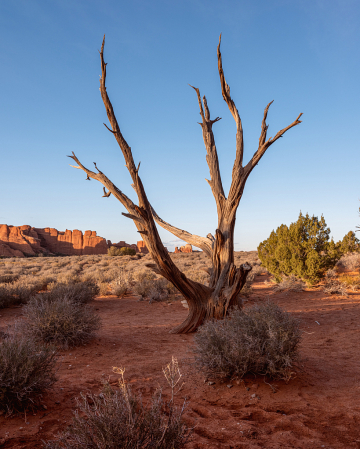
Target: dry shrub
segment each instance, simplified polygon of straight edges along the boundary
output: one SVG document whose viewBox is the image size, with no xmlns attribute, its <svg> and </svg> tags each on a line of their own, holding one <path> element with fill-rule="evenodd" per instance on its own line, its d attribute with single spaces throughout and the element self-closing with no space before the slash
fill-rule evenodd
<svg viewBox="0 0 360 449">
<path fill-rule="evenodd" d="M 32 296 L 43 288 L 43 282 L 34 280 L 31 283 L 27 278 L 23 278 L 13 283 L 4 284 L 0 285 L 0 308 L 8 307 L 14 305 L 24 304 L 28 302 Z"/>
<path fill-rule="evenodd" d="M 264 267 L 262 265 L 258 265 L 256 262 L 253 266 L 252 272 L 253 272 L 255 276 L 263 274 L 269 274 L 268 270 Z"/>
<path fill-rule="evenodd" d="M 354 271 L 360 268 L 360 254 L 358 253 L 348 253 L 344 255 L 343 255 L 337 263 L 337 266 L 341 266 L 351 271 Z"/>
<path fill-rule="evenodd" d="M 147 279 L 144 279 L 144 280 L 140 282 L 135 284 L 133 288 L 133 291 L 143 299 L 148 295 L 151 289 L 152 283 L 153 282 Z"/>
<path fill-rule="evenodd" d="M 53 344 L 65 348 L 81 345 L 86 343 L 93 338 L 96 332 L 100 327 L 100 320 L 91 307 L 77 303 L 67 298 L 59 298 L 56 300 L 49 298 L 45 295 L 37 295 L 24 307 L 23 312 L 25 320 L 22 325 L 23 333 L 39 342 Z"/>
<path fill-rule="evenodd" d="M 132 276 L 132 272 L 128 271 L 127 272 L 124 268 L 120 268 L 118 271 L 118 275 L 117 275 L 116 279 L 114 279 L 110 285 L 110 293 L 119 297 L 122 297 L 129 293 L 130 289 L 131 291 L 133 277 Z"/>
<path fill-rule="evenodd" d="M 155 301 L 164 301 L 170 296 L 166 287 L 167 281 L 162 279 L 159 279 L 153 282 L 148 294 L 149 303 L 151 303 Z"/>
<path fill-rule="evenodd" d="M 102 282 L 98 284 L 99 290 L 99 295 L 102 296 L 110 295 L 111 293 L 109 289 L 109 284 L 104 282 Z"/>
<path fill-rule="evenodd" d="M 148 293 L 149 303 L 151 303 L 154 301 L 164 301 L 168 299 L 170 295 L 176 293 L 177 289 L 168 280 L 163 277 L 153 280 L 151 286 L 151 287 Z"/>
<path fill-rule="evenodd" d="M 230 313 L 230 317 L 220 321 L 209 321 L 200 327 L 194 338 L 195 342 L 194 352 L 197 365 L 199 369 L 203 370 L 208 374 L 223 377 L 237 376 L 242 377 L 247 373 L 251 373 L 289 380 L 292 375 L 293 364 L 298 358 L 298 347 L 301 336 L 299 328 L 299 322 L 288 313 L 282 310 L 275 304 L 268 302 L 248 308 L 246 312 L 236 309 Z"/>
<path fill-rule="evenodd" d="M 54 348 L 47 346 L 42 346 L 37 344 L 31 339 L 17 335 L 6 338 L 0 345 L 0 410 L 5 411 L 8 415 L 14 412 L 20 412 L 31 408 L 35 409 L 38 404 L 41 393 L 50 388 L 56 379 L 55 372 L 56 354 Z"/>
<path fill-rule="evenodd" d="M 347 288 L 349 288 L 354 292 L 359 290 L 360 288 L 360 275 L 354 276 L 347 275 L 343 274 L 342 273 L 339 277 L 340 282 Z"/>
<path fill-rule="evenodd" d="M 13 274 L 11 273 L 5 274 L 4 273 L 0 275 L 0 283 L 11 283 L 17 281 L 19 278 L 19 274 Z"/>
<path fill-rule="evenodd" d="M 287 277 L 283 275 L 282 281 L 274 285 L 274 290 L 280 292 L 285 290 L 294 292 L 298 292 L 302 291 L 306 288 L 306 284 L 302 279 L 298 279 L 295 275 L 291 275 Z"/>
<path fill-rule="evenodd" d="M 57 436 L 57 440 L 45 442 L 44 449 L 103 449 L 107 448 L 148 449 L 182 449 L 189 440 L 192 432 L 183 421 L 182 417 L 186 403 L 180 410 L 174 406 L 173 398 L 166 404 L 163 399 L 161 390 L 157 391 L 153 396 L 150 403 L 147 407 L 143 404 L 141 396 L 136 396 L 125 382 L 123 376 L 125 369 L 114 368 L 114 371 L 122 376 L 119 381 L 120 391 L 115 391 L 109 384 L 105 384 L 103 390 L 99 395 L 91 394 L 81 394 L 81 398 L 76 400 L 78 408 L 75 412 L 72 424 L 65 432 Z"/>
<path fill-rule="evenodd" d="M 98 295 L 100 290 L 98 286 L 94 282 L 88 281 L 86 282 L 80 282 L 73 284 L 63 284 L 61 283 L 52 285 L 50 291 L 44 294 L 51 300 L 55 301 L 59 300 L 60 301 L 66 298 L 67 299 L 79 304 L 85 304 L 93 300 Z"/>
<path fill-rule="evenodd" d="M 339 281 L 336 277 L 336 271 L 332 269 L 330 270 L 329 270 L 325 273 L 323 291 L 324 292 L 328 294 L 337 294 L 343 296 L 348 296 L 346 289 L 346 285 L 342 282 Z"/>
<path fill-rule="evenodd" d="M 183 271 L 186 276 L 190 279 L 196 282 L 198 282 L 202 284 L 208 285 L 209 279 L 209 273 L 208 273 L 206 268 L 202 268 L 198 265 L 189 269 L 184 269 Z M 185 264 L 186 268 L 187 264 Z"/>
</svg>

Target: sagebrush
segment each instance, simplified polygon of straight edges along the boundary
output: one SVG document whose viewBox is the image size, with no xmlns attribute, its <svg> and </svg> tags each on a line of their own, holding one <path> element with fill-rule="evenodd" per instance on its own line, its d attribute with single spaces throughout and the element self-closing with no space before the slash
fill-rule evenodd
<svg viewBox="0 0 360 449">
<path fill-rule="evenodd" d="M 56 380 L 55 367 L 57 358 L 55 348 L 50 346 L 39 345 L 32 339 L 17 334 L 9 336 L 0 343 L 0 409 L 9 415 L 14 412 L 23 412 L 29 409 L 34 409 L 39 405 L 39 401 L 41 394 L 50 388 Z"/>
<path fill-rule="evenodd" d="M 25 320 L 21 325 L 24 334 L 37 341 L 65 348 L 81 345 L 86 343 L 92 339 L 100 327 L 100 319 L 91 307 L 74 302 L 67 298 L 60 298 L 57 300 L 53 300 L 42 294 L 35 296 L 24 308 L 23 313 Z"/>
<path fill-rule="evenodd" d="M 272 378 L 279 378 L 287 380 L 291 378 L 294 364 L 298 358 L 298 348 L 301 338 L 298 320 L 271 302 L 253 306 L 245 311 L 236 309 L 229 313 L 229 317 L 219 321 L 209 321 L 200 327 L 194 338 L 195 344 L 193 349 L 197 367 L 210 375 L 224 377 L 243 376 L 249 373 L 268 376 Z"/>
</svg>

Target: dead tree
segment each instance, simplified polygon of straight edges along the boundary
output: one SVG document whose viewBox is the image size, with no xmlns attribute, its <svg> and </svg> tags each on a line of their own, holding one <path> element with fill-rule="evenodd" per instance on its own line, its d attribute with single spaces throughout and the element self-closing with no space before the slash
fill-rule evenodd
<svg viewBox="0 0 360 449">
<path fill-rule="evenodd" d="M 230 89 L 225 79 L 220 51 L 221 35 L 217 49 L 218 66 L 222 95 L 236 123 L 236 156 L 232 172 L 232 180 L 228 196 L 225 196 L 220 173 L 216 146 L 212 127 L 220 118 L 211 119 L 206 97 L 201 98 L 199 89 L 192 86 L 196 93 L 200 110 L 203 138 L 207 153 L 206 160 L 209 166 L 210 176 L 209 184 L 216 202 L 218 218 L 218 225 L 214 236 L 210 233 L 205 237 L 195 235 L 175 227 L 161 219 L 156 213 L 149 201 L 139 175 L 140 162 L 136 167 L 131 149 L 122 134 L 106 89 L 106 73 L 107 65 L 104 61 L 104 53 L 105 35 L 102 44 L 100 54 L 102 75 L 100 81 L 100 91 L 111 128 L 104 124 L 114 136 L 122 152 L 133 183 L 132 185 L 138 197 L 138 206 L 120 190 L 95 166 L 96 172 L 87 169 L 74 154 L 70 157 L 78 164 L 76 168 L 83 170 L 89 179 L 95 179 L 104 185 L 104 196 L 114 195 L 128 211 L 122 214 L 133 220 L 155 263 L 146 265 L 171 282 L 189 303 L 189 313 L 184 322 L 170 332 L 175 333 L 186 333 L 193 332 L 207 319 L 223 319 L 230 308 L 241 305 L 239 294 L 252 267 L 246 263 L 236 268 L 234 262 L 234 231 L 237 209 L 248 177 L 268 148 L 288 130 L 301 123 L 300 114 L 295 121 L 267 140 L 267 128 L 266 119 L 271 102 L 265 107 L 258 148 L 249 162 L 244 167 L 243 162 L 244 147 L 242 123 L 236 106 L 230 95 Z M 210 278 L 209 285 L 203 285 L 186 277 L 173 262 L 167 250 L 161 242 L 155 222 L 179 238 L 200 249 L 212 260 L 212 267 L 209 271 Z"/>
</svg>

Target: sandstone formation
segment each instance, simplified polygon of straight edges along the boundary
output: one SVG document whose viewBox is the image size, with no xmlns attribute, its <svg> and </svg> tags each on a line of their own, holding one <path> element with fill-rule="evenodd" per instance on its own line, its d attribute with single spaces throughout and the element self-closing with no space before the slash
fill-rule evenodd
<svg viewBox="0 0 360 449">
<path fill-rule="evenodd" d="M 181 248 L 175 247 L 175 253 L 182 253 L 180 252 L 187 253 L 191 253 L 193 252 L 191 244 L 187 244 L 184 246 L 179 247 Z"/>
<path fill-rule="evenodd" d="M 140 240 L 142 241 L 138 241 L 137 244 L 138 252 L 146 254 L 149 253 L 149 252 L 144 241 Z"/>
<path fill-rule="evenodd" d="M 139 253 L 149 253 L 143 241 L 136 242 L 137 244 L 130 245 L 122 241 L 113 245 L 110 241 L 96 235 L 96 232 L 88 230 L 84 234 L 79 230 L 68 230 L 61 232 L 54 228 L 35 228 L 27 225 L 21 226 L 16 226 L 0 225 L 0 257 L 15 257 L 34 256 L 41 253 L 45 255 L 49 254 L 70 255 L 82 255 L 105 254 L 110 246 L 127 247 L 133 248 Z"/>
<path fill-rule="evenodd" d="M 85 231 L 84 236 L 81 231 L 77 230 L 72 231 L 68 230 L 61 232 L 53 228 L 46 228 L 42 229 L 36 228 L 35 229 L 41 241 L 43 248 L 54 254 L 69 255 L 79 255 L 102 254 L 107 254 L 108 245 L 105 239 L 97 236 L 95 231 Z"/>
</svg>

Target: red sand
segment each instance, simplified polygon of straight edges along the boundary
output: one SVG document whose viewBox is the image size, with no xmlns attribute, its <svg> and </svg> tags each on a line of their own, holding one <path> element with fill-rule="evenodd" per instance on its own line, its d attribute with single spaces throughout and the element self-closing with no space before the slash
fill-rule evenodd
<svg viewBox="0 0 360 449">
<path fill-rule="evenodd" d="M 329 296 L 316 289 L 298 293 L 274 293 L 263 281 L 269 277 L 263 275 L 256 278 L 254 290 L 247 305 L 268 297 L 301 320 L 301 327 L 304 332 L 300 350 L 302 358 L 295 377 L 287 384 L 282 381 L 270 381 L 276 392 L 261 378 L 248 377 L 238 385 L 234 380 L 232 389 L 227 387 L 230 383 L 217 381 L 212 387 L 204 383 L 204 375 L 195 371 L 191 364 L 192 358 L 189 348 L 193 341 L 193 335 L 172 335 L 167 332 L 183 320 L 188 312 L 179 302 L 150 304 L 146 301 L 140 302 L 135 298 L 100 297 L 92 305 L 102 318 L 103 326 L 98 338 L 87 346 L 61 352 L 58 374 L 59 378 L 52 391 L 44 395 L 43 401 L 48 408 L 27 416 L 25 424 L 24 417 L 0 418 L 0 448 L 41 448 L 41 440 L 50 439 L 71 422 L 74 399 L 83 391 L 99 392 L 102 377 L 109 378 L 114 386 L 118 376 L 112 373 L 112 366 L 126 366 L 125 376 L 135 391 L 141 391 L 145 400 L 161 385 L 166 396 L 170 392 L 161 369 L 168 363 L 173 355 L 178 358 L 185 385 L 177 396 L 178 406 L 185 396 L 190 400 L 185 418 L 189 424 L 196 426 L 192 441 L 186 445 L 187 449 L 214 448 L 228 449 L 243 448 L 360 448 L 360 360 L 359 356 L 360 324 L 360 294 L 350 293 L 348 298 Z M 21 315 L 21 307 L 1 310 L 1 328 Z"/>
</svg>

